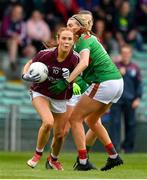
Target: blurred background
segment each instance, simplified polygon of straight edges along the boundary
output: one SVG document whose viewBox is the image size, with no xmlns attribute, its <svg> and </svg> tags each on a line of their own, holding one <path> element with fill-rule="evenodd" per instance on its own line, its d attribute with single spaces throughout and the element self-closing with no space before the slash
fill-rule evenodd
<svg viewBox="0 0 147 180">
<path fill-rule="evenodd" d="M 129 44 L 133 49 L 133 54 L 130 60 L 140 68 L 143 88 L 143 92 L 141 100 L 136 112 L 136 119 L 135 126 L 136 130 L 134 152 L 147 152 L 147 146 L 146 136 L 147 126 L 147 46 L 147 1 L 143 0 L 70 0 L 0 0 L 0 151 L 30 151 L 35 149 L 38 129 L 40 126 L 41 120 L 33 108 L 30 101 L 28 92 L 29 84 L 25 83 L 21 80 L 21 72 L 24 64 L 36 54 L 39 50 L 44 49 L 42 42 L 55 42 L 56 32 L 60 26 L 66 25 L 67 19 L 75 13 L 77 13 L 81 10 L 88 10 L 92 12 L 94 19 L 93 31 L 110 55 L 115 63 L 119 62 L 121 58 L 120 49 L 124 44 Z M 72 151 L 75 147 L 70 133 L 65 143 L 64 150 Z M 103 122 L 108 130 L 110 130 L 112 120 L 108 113 L 103 118 Z M 124 139 L 126 130 L 122 116 L 121 127 L 121 143 Z M 101 144 L 97 142 L 92 151 L 104 151 L 104 150 Z"/>
</svg>

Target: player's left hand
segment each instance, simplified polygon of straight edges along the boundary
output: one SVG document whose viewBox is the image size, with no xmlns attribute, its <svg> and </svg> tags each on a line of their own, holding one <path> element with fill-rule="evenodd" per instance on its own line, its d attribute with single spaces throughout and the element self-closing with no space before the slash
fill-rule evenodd
<svg viewBox="0 0 147 180">
<path fill-rule="evenodd" d="M 49 90 L 54 94 L 58 95 L 59 94 L 62 92 L 68 87 L 69 83 L 66 79 L 61 79 L 63 80 L 57 80 L 51 83 L 53 84 L 47 89 Z"/>
<path fill-rule="evenodd" d="M 80 87 L 77 83 L 73 83 L 73 94 L 76 95 L 81 95 L 81 88 Z"/>
</svg>

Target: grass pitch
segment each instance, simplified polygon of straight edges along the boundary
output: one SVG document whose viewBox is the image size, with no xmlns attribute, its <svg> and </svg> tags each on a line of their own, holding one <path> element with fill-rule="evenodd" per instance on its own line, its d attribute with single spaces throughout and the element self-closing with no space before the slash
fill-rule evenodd
<svg viewBox="0 0 147 180">
<path fill-rule="evenodd" d="M 137 153 L 139 154 L 121 154 L 121 158 L 122 157 L 124 161 L 124 165 L 116 167 L 109 171 L 103 172 L 99 170 L 105 163 L 107 158 L 107 154 L 101 153 L 91 153 L 90 156 L 90 161 L 97 166 L 98 170 L 94 170 L 85 172 L 81 172 L 73 171 L 72 167 L 74 163 L 76 158 L 76 154 L 74 153 L 61 153 L 60 157 L 60 161 L 62 162 L 64 169 L 64 171 L 60 171 L 50 170 L 45 169 L 45 163 L 47 155 L 45 152 L 40 162 L 37 166 L 36 168 L 32 169 L 26 165 L 26 161 L 31 157 L 33 153 L 19 152 L 20 153 L 0 152 L 0 179 L 104 179 L 136 179 L 134 178 L 142 179 L 146 178 L 147 180 L 147 154 Z"/>
</svg>

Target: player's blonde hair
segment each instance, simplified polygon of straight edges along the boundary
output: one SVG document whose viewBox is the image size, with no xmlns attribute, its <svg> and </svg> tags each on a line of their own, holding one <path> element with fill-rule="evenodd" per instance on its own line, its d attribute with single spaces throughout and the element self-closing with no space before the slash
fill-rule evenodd
<svg viewBox="0 0 147 180">
<path fill-rule="evenodd" d="M 90 23 L 92 23 L 90 19 L 88 19 L 82 14 L 77 14 L 73 15 L 70 19 L 72 20 L 76 20 L 77 24 L 83 28 L 85 32 L 90 32 L 92 27 L 92 24 Z"/>
<path fill-rule="evenodd" d="M 89 31 L 91 31 L 93 26 L 94 22 L 93 16 L 91 11 L 86 10 L 82 10 L 77 13 L 80 14 L 90 22 L 88 22 L 89 24 L 89 29 L 88 27 Z M 90 16 L 87 16 L 88 15 Z"/>
</svg>

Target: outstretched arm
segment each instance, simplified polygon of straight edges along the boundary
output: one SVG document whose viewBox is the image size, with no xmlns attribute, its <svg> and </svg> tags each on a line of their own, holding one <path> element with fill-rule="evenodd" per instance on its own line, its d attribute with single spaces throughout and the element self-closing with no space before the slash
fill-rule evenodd
<svg viewBox="0 0 147 180">
<path fill-rule="evenodd" d="M 75 78 L 76 80 L 76 77 L 82 73 L 88 66 L 89 65 L 89 61 L 90 51 L 86 49 L 87 50 L 83 50 L 80 54 L 80 61 L 73 71 L 72 72 L 67 80 L 69 83 L 73 81 Z"/>
</svg>

